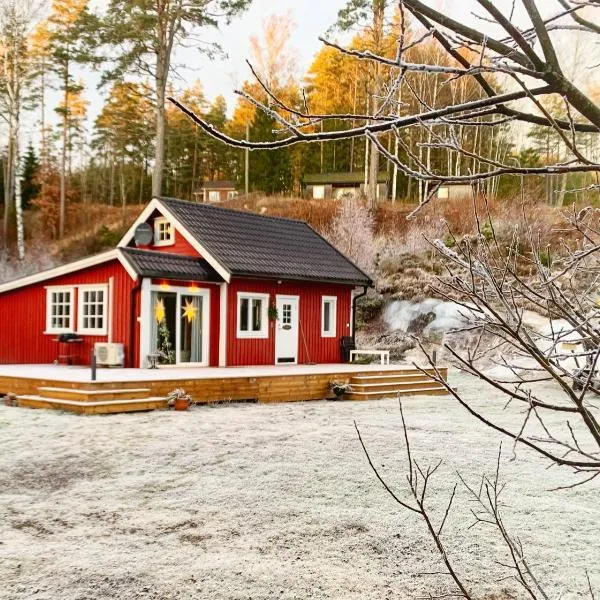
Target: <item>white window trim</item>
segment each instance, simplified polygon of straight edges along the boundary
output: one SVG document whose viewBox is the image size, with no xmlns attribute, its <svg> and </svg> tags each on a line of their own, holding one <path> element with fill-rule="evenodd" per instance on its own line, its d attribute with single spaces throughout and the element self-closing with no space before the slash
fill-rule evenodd
<svg viewBox="0 0 600 600">
<path fill-rule="evenodd" d="M 46 328 L 44 332 L 46 334 L 74 333 L 75 305 L 75 286 L 46 286 Z M 70 322 L 71 326 L 68 328 L 52 328 L 51 294 L 55 292 L 57 293 L 62 292 L 70 292 Z"/>
<path fill-rule="evenodd" d="M 321 309 L 321 337 L 326 338 L 332 338 L 337 336 L 337 296 L 322 296 Z M 331 327 L 330 331 L 325 331 L 325 313 L 324 309 L 326 301 L 327 302 L 331 303 L 330 316 L 330 323 Z"/>
<path fill-rule="evenodd" d="M 154 220 L 154 246 L 158 247 L 174 245 L 175 241 L 175 230 L 172 223 L 168 218 L 164 217 L 156 217 Z M 161 225 L 166 223 L 169 225 L 171 234 L 170 239 L 166 240 L 160 240 L 159 237 L 160 225 Z"/>
<path fill-rule="evenodd" d="M 237 292 L 236 317 L 236 324 L 237 338 L 244 339 L 264 339 L 268 338 L 268 316 L 269 294 L 246 292 Z M 251 323 L 251 299 L 259 299 L 263 301 L 261 320 L 261 331 L 242 331 L 240 328 L 240 308 L 242 299 L 249 299 L 249 309 L 248 322 Z"/>
<path fill-rule="evenodd" d="M 77 333 L 83 335 L 88 335 L 105 336 L 108 332 L 108 313 L 110 309 L 108 301 L 108 285 L 104 284 L 86 284 L 84 285 L 78 285 L 77 300 Z M 92 329 L 83 327 L 83 305 L 84 291 L 103 291 L 103 328 Z"/>
<path fill-rule="evenodd" d="M 188 286 L 170 286 L 166 289 L 160 285 L 153 285 L 150 279 L 145 278 L 142 283 L 140 314 L 138 321 L 140 325 L 140 350 L 139 363 L 141 368 L 146 368 L 148 354 L 151 350 L 150 329 L 151 318 L 153 320 L 152 292 L 171 292 L 177 294 L 176 313 L 181 315 L 181 295 L 203 297 L 203 326 L 210 333 L 210 306 L 211 290 L 207 288 L 198 288 L 192 289 Z M 180 322 L 178 318 L 176 332 L 176 363 L 172 365 L 161 365 L 161 369 L 181 367 L 204 367 L 210 365 L 210 334 L 203 336 L 203 344 L 202 351 L 204 359 L 202 363 L 180 362 L 180 350 L 178 342 L 180 334 Z"/>
</svg>

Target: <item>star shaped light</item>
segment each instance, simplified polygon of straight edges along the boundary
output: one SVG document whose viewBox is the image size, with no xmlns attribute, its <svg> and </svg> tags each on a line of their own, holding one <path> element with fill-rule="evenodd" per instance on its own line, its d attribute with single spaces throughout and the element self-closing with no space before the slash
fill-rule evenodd
<svg viewBox="0 0 600 600">
<path fill-rule="evenodd" d="M 186 300 L 185 305 L 183 308 L 183 317 L 188 319 L 188 322 L 192 322 L 196 318 L 198 309 L 191 300 Z"/>
<path fill-rule="evenodd" d="M 155 304 L 154 310 L 155 316 L 155 318 L 158 323 L 161 323 L 164 319 L 166 315 L 164 303 L 163 299 L 158 299 Z"/>
</svg>

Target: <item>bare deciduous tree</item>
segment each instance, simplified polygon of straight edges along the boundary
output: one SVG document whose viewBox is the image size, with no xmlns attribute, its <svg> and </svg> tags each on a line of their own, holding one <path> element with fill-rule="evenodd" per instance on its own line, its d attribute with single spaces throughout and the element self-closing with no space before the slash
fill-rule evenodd
<svg viewBox="0 0 600 600">
<path fill-rule="evenodd" d="M 0 5 L 0 99 L 1 115 L 6 124 L 7 130 L 6 159 L 4 173 L 4 199 L 3 242 L 6 251 L 10 216 L 14 204 L 17 224 L 17 247 L 19 259 L 23 259 L 25 254 L 24 235 L 19 168 L 21 116 L 27 97 L 27 89 L 33 75 L 31 58 L 29 51 L 29 37 L 36 22 L 36 15 L 39 9 L 37 4 L 29 0 L 18 1 L 12 0 L 4 0 Z"/>
<path fill-rule="evenodd" d="M 295 144 L 365 137 L 401 172 L 429 188 L 416 211 L 433 198 L 443 183 L 472 183 L 475 197 L 478 183 L 504 175 L 531 176 L 582 173 L 593 174 L 589 189 L 598 189 L 598 159 L 579 143 L 580 135 L 597 136 L 600 131 L 600 106 L 565 74 L 556 49 L 556 36 L 572 31 L 599 39 L 600 0 L 557 0 L 556 4 L 533 0 L 520 0 L 519 7 L 529 21 L 524 27 L 515 25 L 516 0 L 504 10 L 490 0 L 476 0 L 483 29 L 475 28 L 418 0 L 399 0 L 400 28 L 396 55 L 393 59 L 322 40 L 346 55 L 396 71 L 395 77 L 373 105 L 379 107 L 376 114 L 319 114 L 311 111 L 307 101 L 292 106 L 256 77 L 269 102 L 250 99 L 255 106 L 276 120 L 284 133 L 278 140 L 260 142 L 235 139 L 213 127 L 172 97 L 171 101 L 212 137 L 232 146 L 253 149 L 278 149 Z M 475 339 L 461 349 L 448 341 L 444 347 L 459 368 L 499 391 L 509 405 L 521 407 L 510 426 L 485 415 L 438 373 L 436 378 L 476 420 L 513 441 L 513 453 L 521 446 L 542 456 L 552 465 L 570 468 L 576 475 L 569 487 L 585 484 L 600 475 L 600 426 L 594 401 L 600 389 L 596 373 L 600 355 L 600 303 L 597 292 L 600 274 L 600 213 L 590 208 L 572 211 L 553 248 L 543 246 L 532 223 L 517 223 L 508 246 L 498 238 L 488 214 L 478 215 L 478 234 L 475 240 L 431 241 L 446 261 L 446 273 L 439 278 L 437 294 L 463 305 L 465 326 Z M 522 166 L 499 154 L 489 157 L 475 143 L 469 150 L 463 143 L 465 130 L 501 130 L 510 123 L 549 129 L 565 148 L 561 160 L 534 167 Z M 474 597 L 448 557 L 442 533 L 455 496 L 454 491 L 437 526 L 426 505 L 427 486 L 438 467 L 423 469 L 413 460 L 404 423 L 408 463 L 408 501 L 396 494 L 377 471 L 358 432 L 371 466 L 397 504 L 422 517 L 454 585 L 450 594 L 466 598 Z M 494 525 L 508 550 L 514 574 L 529 598 L 548 598 L 525 559 L 523 549 L 505 528 L 500 512 L 499 460 L 495 476 L 482 481 L 478 491 L 462 481 L 477 505 L 476 520 Z M 458 95 L 442 107 L 428 105 L 416 87 L 405 81 L 419 109 L 409 114 L 399 100 L 401 87 L 410 73 L 474 82 L 483 94 L 467 102 Z M 437 148 L 467 159 L 472 169 L 465 173 L 452 168 L 451 158 L 445 171 L 435 168 L 405 143 L 402 131 L 415 125 L 427 131 L 421 149 Z M 448 62 L 413 63 L 405 58 L 410 49 L 433 38 L 448 56 Z M 551 332 L 542 332 L 528 324 L 524 313 L 529 308 L 547 317 Z M 547 400 L 538 386 L 549 383 L 558 391 L 560 400 Z M 348 123 L 350 127 L 326 132 L 319 124 L 334 120 Z M 404 33 L 409 17 L 423 29 L 411 38 Z M 491 348 L 500 371 L 486 368 Z M 395 151 L 390 151 L 382 136 L 395 135 Z M 398 146 L 407 158 L 399 158 Z"/>
<path fill-rule="evenodd" d="M 420 201 L 424 204 L 434 195 L 441 183 L 473 183 L 504 175 L 547 175 L 600 171 L 600 164 L 578 146 L 577 133 L 598 133 L 600 129 L 600 106 L 566 76 L 561 66 L 552 36 L 558 32 L 575 28 L 584 34 L 597 36 L 599 32 L 593 16 L 583 16 L 585 11 L 600 12 L 600 3 L 596 0 L 561 0 L 562 11 L 542 16 L 542 3 L 534 0 L 520 0 L 529 21 L 528 27 L 519 28 L 511 22 L 514 2 L 510 14 L 504 14 L 491 0 L 475 0 L 485 14 L 481 15 L 487 30 L 492 28 L 502 32 L 495 37 L 463 23 L 417 0 L 400 0 L 398 4 L 401 14 L 396 57 L 392 59 L 371 52 L 352 49 L 324 40 L 343 53 L 397 72 L 390 85 L 371 105 L 378 107 L 376 114 L 316 114 L 305 103 L 291 107 L 259 79 L 268 97 L 268 105 L 249 98 L 259 108 L 277 120 L 286 134 L 275 141 L 252 142 L 233 138 L 215 128 L 175 99 L 169 98 L 209 135 L 234 147 L 257 149 L 276 149 L 299 143 L 321 142 L 366 136 L 383 156 L 409 177 L 428 183 L 429 194 Z M 568 158 L 555 163 L 534 167 L 522 166 L 464 148 L 456 132 L 457 128 L 499 128 L 511 121 L 550 128 L 558 134 L 568 151 Z M 438 108 L 428 105 L 413 86 L 409 88 L 418 101 L 419 112 L 400 115 L 401 106 L 396 100 L 400 88 L 410 73 L 438 76 L 442 74 L 449 80 L 470 78 L 477 83 L 483 93 L 481 98 L 464 102 L 457 101 Z M 401 135 L 402 129 L 418 126 L 428 129 L 428 144 L 471 159 L 478 168 L 477 172 L 462 174 L 435 171 L 406 148 Z M 415 64 L 404 59 L 407 51 L 432 37 L 448 55 L 451 64 Z M 382 142 L 382 134 L 394 134 L 410 158 L 404 162 Z M 325 120 L 353 123 L 362 121 L 362 125 L 323 132 L 316 126 Z M 424 28 L 424 33 L 412 39 L 403 32 L 409 16 Z M 564 106 L 564 116 L 551 113 L 543 101 L 546 97 L 558 97 Z M 514 106 L 515 101 L 526 101 L 530 106 L 529 110 Z M 501 90 L 496 83 L 500 76 L 505 80 L 505 89 Z"/>
</svg>

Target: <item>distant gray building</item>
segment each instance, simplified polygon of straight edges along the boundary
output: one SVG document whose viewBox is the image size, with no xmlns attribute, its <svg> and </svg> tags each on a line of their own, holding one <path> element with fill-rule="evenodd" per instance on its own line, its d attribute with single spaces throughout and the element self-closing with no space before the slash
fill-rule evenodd
<svg viewBox="0 0 600 600">
<path fill-rule="evenodd" d="M 356 197 L 365 195 L 364 182 L 364 172 L 358 171 L 356 172 L 341 172 L 314 174 L 306 174 L 303 178 L 303 196 L 307 198 L 318 199 L 338 199 L 346 195 L 351 195 Z M 378 176 L 377 195 L 378 199 L 384 200 L 388 198 L 388 193 L 389 173 L 384 170 L 379 172 Z"/>
</svg>

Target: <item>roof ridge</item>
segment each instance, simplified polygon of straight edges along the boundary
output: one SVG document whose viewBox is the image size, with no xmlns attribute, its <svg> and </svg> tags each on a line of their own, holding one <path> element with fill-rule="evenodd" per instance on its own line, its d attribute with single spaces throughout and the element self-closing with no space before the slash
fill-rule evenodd
<svg viewBox="0 0 600 600">
<path fill-rule="evenodd" d="M 300 219 L 294 219 L 294 218 L 271 215 L 257 213 L 249 210 L 238 209 L 220 206 L 216 206 L 212 204 L 199 203 L 172 197 L 160 196 L 155 197 L 161 201 L 166 200 L 166 201 L 201 207 L 205 209 L 248 215 L 260 218 L 306 224 L 306 222 Z"/>
</svg>

